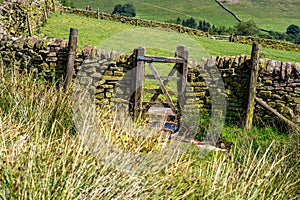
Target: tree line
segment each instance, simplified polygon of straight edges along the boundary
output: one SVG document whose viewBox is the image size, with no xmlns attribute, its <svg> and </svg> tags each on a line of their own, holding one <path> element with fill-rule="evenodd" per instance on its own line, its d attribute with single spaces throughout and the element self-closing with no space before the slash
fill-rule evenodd
<svg viewBox="0 0 300 200">
<path fill-rule="evenodd" d="M 179 24 L 188 27 L 193 28 L 207 32 L 213 35 L 230 35 L 251 36 L 255 36 L 267 39 L 283 40 L 297 44 L 300 44 L 300 30 L 299 26 L 293 24 L 287 27 L 286 32 L 282 33 L 273 31 L 269 31 L 261 29 L 258 26 L 253 20 L 243 21 L 238 22 L 234 27 L 216 26 L 212 24 L 205 20 L 201 20 L 197 23 L 195 19 L 192 17 L 186 19 L 182 19 L 178 17 L 176 20 L 170 20 L 166 22 Z"/>
</svg>

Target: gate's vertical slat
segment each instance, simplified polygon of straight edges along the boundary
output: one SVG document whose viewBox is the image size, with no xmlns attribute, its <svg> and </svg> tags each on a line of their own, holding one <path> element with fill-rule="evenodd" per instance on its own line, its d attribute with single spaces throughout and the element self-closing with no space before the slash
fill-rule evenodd
<svg viewBox="0 0 300 200">
<path fill-rule="evenodd" d="M 134 87 L 135 95 L 134 117 L 134 119 L 138 120 L 139 119 L 142 117 L 142 105 L 143 99 L 144 73 L 144 61 L 139 61 L 137 60 L 138 56 L 144 56 L 146 51 L 144 47 L 140 47 L 134 50 L 135 58 L 135 66 L 136 64 L 135 73 L 135 83 Z"/>
<path fill-rule="evenodd" d="M 187 64 L 188 58 L 188 52 L 186 46 L 182 45 L 176 47 L 176 56 L 184 59 L 186 61 L 182 64 L 179 64 L 177 76 L 178 76 L 179 80 L 177 84 L 178 98 L 177 96 L 179 109 L 180 114 L 178 112 L 177 119 L 181 119 L 180 118 L 181 112 L 183 110 L 185 103 L 185 93 L 187 82 L 187 78 L 188 68 Z M 178 121 L 179 124 L 179 120 Z"/>
</svg>

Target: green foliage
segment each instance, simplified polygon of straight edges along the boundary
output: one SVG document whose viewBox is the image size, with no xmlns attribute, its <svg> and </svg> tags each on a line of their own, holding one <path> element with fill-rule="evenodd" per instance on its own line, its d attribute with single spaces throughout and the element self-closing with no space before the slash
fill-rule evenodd
<svg viewBox="0 0 300 200">
<path fill-rule="evenodd" d="M 238 23 L 235 27 L 235 33 L 236 35 L 249 36 L 257 35 L 259 32 L 259 28 L 253 20 L 248 20 L 250 21 L 242 21 Z"/>
<path fill-rule="evenodd" d="M 300 30 L 299 26 L 295 25 L 291 25 L 288 27 L 287 28 L 285 33 L 270 31 L 269 33 L 269 37 L 272 39 L 281 40 L 285 40 L 289 42 L 295 43 L 296 44 L 300 44 Z"/>
<path fill-rule="evenodd" d="M 134 17 L 136 16 L 136 12 L 134 6 L 131 4 L 128 3 L 123 5 L 119 4 L 115 6 L 113 11 L 112 14 L 116 14 L 122 16 L 130 17 Z"/>
<path fill-rule="evenodd" d="M 197 25 L 195 19 L 191 17 L 191 18 L 186 19 L 188 20 L 183 20 L 182 23 L 182 25 L 188 27 L 192 28 L 196 28 Z"/>
<path fill-rule="evenodd" d="M 297 44 L 300 44 L 300 30 L 299 26 L 295 25 L 291 25 L 287 28 L 286 32 L 287 36 L 287 40 L 293 42 Z"/>
<path fill-rule="evenodd" d="M 204 31 L 205 32 L 209 32 L 209 31 L 211 27 L 210 23 L 205 21 L 206 20 L 201 20 L 200 19 L 199 24 L 197 28 L 200 30 Z"/>
<path fill-rule="evenodd" d="M 300 30 L 299 26 L 295 25 L 291 25 L 287 28 L 286 33 L 286 34 L 293 35 L 299 35 L 300 34 Z"/>
<path fill-rule="evenodd" d="M 70 7 L 74 8 L 74 3 L 70 0 L 60 0 L 60 2 L 63 6 Z"/>
<path fill-rule="evenodd" d="M 228 28 L 224 26 L 215 27 L 214 25 L 209 29 L 209 33 L 212 35 L 230 35 L 235 32 L 234 28 L 230 27 Z"/>
</svg>

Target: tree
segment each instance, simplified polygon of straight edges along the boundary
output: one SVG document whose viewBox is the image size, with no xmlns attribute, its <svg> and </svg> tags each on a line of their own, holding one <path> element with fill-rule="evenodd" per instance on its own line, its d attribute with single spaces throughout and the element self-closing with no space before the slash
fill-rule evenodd
<svg viewBox="0 0 300 200">
<path fill-rule="evenodd" d="M 191 17 L 191 18 L 186 19 L 188 20 L 183 20 L 182 23 L 183 26 L 186 26 L 192 28 L 196 28 L 197 25 L 195 20 L 193 20 L 195 19 Z"/>
<path fill-rule="evenodd" d="M 178 17 L 176 21 L 176 24 L 181 24 L 181 19 Z"/>
<path fill-rule="evenodd" d="M 209 22 L 207 22 L 204 20 L 205 21 L 200 20 L 199 23 L 198 27 L 196 27 L 200 30 L 204 31 L 205 32 L 209 32 L 211 26 Z"/>
<path fill-rule="evenodd" d="M 113 14 L 118 14 L 123 12 L 123 8 L 121 4 L 117 4 L 117 6 L 116 4 L 112 13 Z"/>
<path fill-rule="evenodd" d="M 113 14 L 119 15 L 121 16 L 134 17 L 136 16 L 136 12 L 134 6 L 132 4 L 128 3 L 126 4 L 123 5 L 123 6 L 120 4 L 115 5 L 114 9 L 112 13 Z"/>
<path fill-rule="evenodd" d="M 69 0 L 62 0 L 60 1 L 63 6 L 70 7 L 74 8 L 74 6 L 73 2 L 72 2 Z"/>
<path fill-rule="evenodd" d="M 241 35 L 246 36 L 255 35 L 259 33 L 259 28 L 253 20 L 248 20 L 250 21 L 242 21 L 238 23 L 235 27 L 235 31 L 236 35 Z"/>
<path fill-rule="evenodd" d="M 291 25 L 287 28 L 286 33 L 286 34 L 291 35 L 298 35 L 300 33 L 300 29 L 299 26 L 295 25 Z"/>
</svg>

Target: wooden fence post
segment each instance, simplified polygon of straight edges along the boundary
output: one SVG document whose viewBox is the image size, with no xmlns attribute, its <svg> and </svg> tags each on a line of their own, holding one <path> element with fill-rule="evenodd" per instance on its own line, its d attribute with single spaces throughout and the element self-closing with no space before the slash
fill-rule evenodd
<svg viewBox="0 0 300 200">
<path fill-rule="evenodd" d="M 146 49 L 144 47 L 140 47 L 134 50 L 135 59 L 134 63 L 135 67 L 135 71 L 133 79 L 134 85 L 135 98 L 134 101 L 134 119 L 136 120 L 141 119 L 143 110 L 142 111 L 143 94 L 144 70 L 145 66 L 144 65 L 144 61 L 138 61 L 138 56 L 145 56 Z"/>
<path fill-rule="evenodd" d="M 77 46 L 78 33 L 78 29 L 74 28 L 71 28 L 70 31 L 68 47 L 69 48 L 68 57 L 66 72 L 66 75 L 64 83 L 64 89 L 67 89 L 69 86 L 72 80 L 72 78 L 74 74 L 74 63 L 76 54 Z"/>
<path fill-rule="evenodd" d="M 251 59 L 251 69 L 249 85 L 249 92 L 247 106 L 245 121 L 245 128 L 248 130 L 252 129 L 254 111 L 255 109 L 256 87 L 258 74 L 259 62 L 259 57 L 261 46 L 260 44 L 253 44 L 252 48 Z"/>
<path fill-rule="evenodd" d="M 185 93 L 187 82 L 187 78 L 188 68 L 187 64 L 188 58 L 188 52 L 186 46 L 182 45 L 178 45 L 176 49 L 176 57 L 179 57 L 184 59 L 185 61 L 184 63 L 180 64 L 179 63 L 177 76 L 179 79 L 177 86 L 178 96 L 178 102 L 180 106 L 180 110 L 182 110 L 184 106 L 185 102 Z"/>
</svg>

